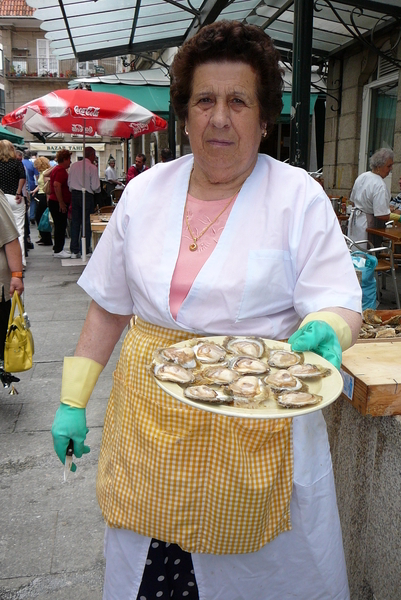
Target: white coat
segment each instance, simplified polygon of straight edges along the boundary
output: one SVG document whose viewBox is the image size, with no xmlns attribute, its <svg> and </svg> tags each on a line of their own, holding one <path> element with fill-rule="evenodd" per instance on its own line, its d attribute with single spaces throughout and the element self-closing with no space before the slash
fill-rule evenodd
<svg viewBox="0 0 401 600">
<path fill-rule="evenodd" d="M 336 306 L 361 311 L 361 293 L 350 257 L 334 212 L 321 187 L 304 171 L 281 163 L 267 156 L 260 155 L 254 170 L 245 183 L 234 205 L 216 248 L 200 272 L 174 320 L 169 309 L 170 284 L 179 250 L 184 209 L 193 157 L 189 156 L 154 167 L 128 185 L 79 283 L 98 304 L 108 311 L 117 314 L 138 314 L 142 319 L 164 327 L 213 334 L 250 334 L 277 339 L 288 338 L 306 314 L 327 307 Z M 251 554 L 218 556 L 194 553 L 192 557 L 201 600 L 282 600 L 297 598 L 301 600 L 347 600 L 349 596 L 328 439 L 322 412 L 318 412 L 294 419 L 293 435 L 294 455 L 294 483 L 291 504 L 292 530 L 284 533 L 257 552 Z M 137 596 L 150 540 L 133 532 L 108 529 L 106 543 L 105 600 Z"/>
<path fill-rule="evenodd" d="M 351 194 L 350 199 L 354 206 L 352 210 L 348 225 L 348 235 L 352 240 L 356 242 L 368 239 L 367 228 L 375 226 L 374 217 L 383 216 L 390 214 L 390 203 L 391 197 L 383 178 L 379 175 L 369 171 L 362 174 L 356 179 Z"/>
</svg>

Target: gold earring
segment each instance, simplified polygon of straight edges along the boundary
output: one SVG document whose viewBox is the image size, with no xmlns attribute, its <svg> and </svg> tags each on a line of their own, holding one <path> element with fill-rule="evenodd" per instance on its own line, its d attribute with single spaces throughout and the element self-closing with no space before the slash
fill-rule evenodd
<svg viewBox="0 0 401 600">
<path fill-rule="evenodd" d="M 184 132 L 188 137 L 188 134 L 189 136 L 187 127 L 185 124 L 184 128 Z"/>
<path fill-rule="evenodd" d="M 262 137 L 265 138 L 266 138 L 267 134 L 267 129 L 265 125 L 262 131 Z"/>
</svg>

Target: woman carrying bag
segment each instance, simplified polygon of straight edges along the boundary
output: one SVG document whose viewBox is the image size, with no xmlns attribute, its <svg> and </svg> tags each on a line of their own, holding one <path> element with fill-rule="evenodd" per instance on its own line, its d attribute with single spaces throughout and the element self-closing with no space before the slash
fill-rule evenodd
<svg viewBox="0 0 401 600">
<path fill-rule="evenodd" d="M 34 165 L 39 172 L 38 181 L 38 190 L 37 197 L 39 202 L 37 207 L 36 216 L 40 238 L 37 243 L 40 245 L 44 245 L 48 246 L 52 245 L 51 226 L 49 227 L 49 218 L 43 220 L 47 224 L 44 229 L 41 219 L 48 207 L 47 203 L 46 184 L 50 179 L 50 175 L 52 168 L 48 159 L 42 156 L 35 160 Z"/>
<path fill-rule="evenodd" d="M 9 315 L 11 306 L 11 297 L 16 290 L 20 296 L 24 289 L 22 267 L 22 254 L 18 238 L 19 234 L 15 224 L 12 211 L 6 198 L 3 192 L 0 189 L 0 289 L 1 293 L 0 304 L 0 379 L 4 386 L 8 388 L 12 381 L 19 381 L 10 374 L 4 371 L 4 348 L 7 331 Z"/>
</svg>

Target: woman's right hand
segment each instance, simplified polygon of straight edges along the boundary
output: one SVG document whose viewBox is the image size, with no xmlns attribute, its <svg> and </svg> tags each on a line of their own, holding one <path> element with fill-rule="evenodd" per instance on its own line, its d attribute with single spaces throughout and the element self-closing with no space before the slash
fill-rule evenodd
<svg viewBox="0 0 401 600">
<path fill-rule="evenodd" d="M 54 448 L 62 464 L 65 464 L 66 453 L 70 440 L 73 440 L 74 454 L 77 458 L 81 458 L 82 455 L 90 452 L 90 448 L 83 443 L 89 430 L 86 425 L 86 409 L 73 407 L 66 404 L 61 403 L 56 413 L 52 428 L 52 432 Z M 73 462 L 71 471 L 76 471 L 76 466 Z"/>
<path fill-rule="evenodd" d="M 67 212 L 67 205 L 63 202 L 59 202 L 59 208 L 60 212 L 65 213 Z"/>
</svg>

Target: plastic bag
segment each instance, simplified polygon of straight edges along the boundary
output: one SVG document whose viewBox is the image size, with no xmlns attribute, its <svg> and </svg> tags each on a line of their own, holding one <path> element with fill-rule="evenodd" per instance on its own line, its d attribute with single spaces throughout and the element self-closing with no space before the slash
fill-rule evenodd
<svg viewBox="0 0 401 600">
<path fill-rule="evenodd" d="M 51 234 L 52 228 L 49 216 L 49 208 L 46 208 L 44 212 L 43 213 L 38 226 L 38 230 L 41 232 L 50 232 Z"/>
<path fill-rule="evenodd" d="M 369 308 L 376 309 L 377 303 L 377 285 L 375 275 L 375 269 L 378 262 L 376 257 L 371 254 L 359 251 L 351 252 L 351 255 L 355 270 L 360 277 L 358 277 L 362 290 L 362 309 L 364 310 Z"/>
</svg>

